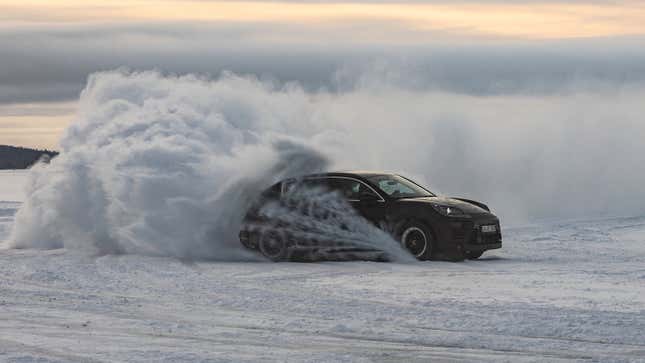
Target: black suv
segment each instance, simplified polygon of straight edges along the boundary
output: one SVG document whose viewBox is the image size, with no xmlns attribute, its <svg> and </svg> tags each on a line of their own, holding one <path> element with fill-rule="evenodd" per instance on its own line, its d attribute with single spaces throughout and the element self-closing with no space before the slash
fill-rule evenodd
<svg viewBox="0 0 645 363">
<path fill-rule="evenodd" d="M 332 241 L 312 235 L 290 233 L 296 228 L 289 225 L 291 217 L 281 218 L 299 208 L 301 212 L 316 220 L 314 228 L 318 228 L 330 218 L 329 214 L 312 212 L 311 206 L 303 209 L 301 203 L 294 203 L 291 197 L 295 190 L 327 190 L 340 198 L 350 213 L 363 221 L 359 215 L 390 235 L 419 260 L 438 259 L 458 260 L 479 258 L 486 250 L 502 248 L 502 239 L 499 220 L 485 204 L 467 199 L 439 197 L 410 179 L 396 174 L 373 172 L 334 172 L 304 176 L 303 178 L 283 180 L 265 191 L 247 213 L 239 237 L 245 247 L 257 250 L 268 258 L 275 261 L 293 259 L 301 251 L 333 253 L 358 252 L 377 252 L 378 248 L 359 248 L 343 241 Z M 261 212 L 268 205 L 278 206 L 279 211 L 272 213 Z M 370 255 L 379 259 L 388 258 L 377 253 Z M 331 202 L 318 200 L 317 204 L 327 204 Z M 347 223 L 341 221 L 342 228 L 348 228 Z M 344 238 L 335 236 L 330 239 Z"/>
</svg>

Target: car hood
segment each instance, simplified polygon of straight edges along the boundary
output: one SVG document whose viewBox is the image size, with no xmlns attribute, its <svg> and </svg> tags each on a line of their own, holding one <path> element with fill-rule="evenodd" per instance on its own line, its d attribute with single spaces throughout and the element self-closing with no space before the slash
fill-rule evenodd
<svg viewBox="0 0 645 363">
<path fill-rule="evenodd" d="M 468 214 L 486 214 L 491 213 L 473 204 L 469 203 L 459 200 L 451 198 L 445 197 L 424 197 L 410 198 L 400 199 L 403 201 L 408 201 L 426 203 L 431 203 L 454 207 L 458 208 L 464 212 Z"/>
</svg>

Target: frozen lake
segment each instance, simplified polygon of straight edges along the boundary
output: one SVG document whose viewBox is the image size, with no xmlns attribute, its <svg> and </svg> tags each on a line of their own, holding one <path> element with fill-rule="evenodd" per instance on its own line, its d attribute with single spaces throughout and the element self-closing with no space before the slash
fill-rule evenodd
<svg viewBox="0 0 645 363">
<path fill-rule="evenodd" d="M 144 257 L 135 255 L 90 257 L 63 250 L 0 250 L 0 361 L 31 362 L 103 361 L 238 362 L 267 360 L 300 362 L 341 361 L 389 362 L 468 361 L 645 361 L 645 217 L 618 218 L 545 223 L 505 229 L 503 250 L 487 252 L 481 260 L 460 263 L 436 262 L 405 264 L 362 262 L 292 263 L 246 263 L 184 262 L 176 259 Z M 0 172 L 0 241 L 7 239 L 21 196 L 22 172 Z"/>
</svg>

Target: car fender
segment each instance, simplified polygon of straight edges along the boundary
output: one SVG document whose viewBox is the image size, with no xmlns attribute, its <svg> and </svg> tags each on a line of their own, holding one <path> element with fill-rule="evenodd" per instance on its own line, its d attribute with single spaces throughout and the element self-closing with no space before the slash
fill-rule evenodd
<svg viewBox="0 0 645 363">
<path fill-rule="evenodd" d="M 387 217 L 387 229 L 392 235 L 396 235 L 405 224 L 411 221 L 418 221 L 429 227 L 434 234 L 434 225 L 439 216 L 437 214 L 427 203 L 405 202 L 400 202 L 401 206 L 394 205 L 390 207 L 391 209 Z"/>
</svg>

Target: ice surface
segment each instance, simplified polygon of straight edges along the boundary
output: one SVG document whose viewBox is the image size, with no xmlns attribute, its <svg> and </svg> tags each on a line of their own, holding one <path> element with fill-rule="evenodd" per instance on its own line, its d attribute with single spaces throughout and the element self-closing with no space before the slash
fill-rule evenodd
<svg viewBox="0 0 645 363">
<path fill-rule="evenodd" d="M 24 199 L 24 189 L 26 185 L 28 172 L 27 170 L 0 170 L 0 247 L 8 237 L 14 216 L 21 204 L 20 202 Z"/>
<path fill-rule="evenodd" d="M 28 170 L 0 170 L 0 201 L 11 201 L 18 202 L 24 200 L 25 196 L 24 193 L 24 189 L 26 185 L 26 181 L 28 174 Z"/>
<path fill-rule="evenodd" d="M 254 362 L 261 361 L 309 362 L 544 361 L 644 361 L 645 341 L 645 216 L 607 219 L 549 222 L 506 229 L 503 249 L 486 253 L 481 260 L 460 263 L 434 262 L 404 264 L 363 262 L 331 263 L 186 263 L 176 259 L 130 255 L 93 258 L 65 250 L 1 250 L 0 260 L 0 361 L 38 362 L 101 361 L 150 362 Z M 18 203 L 0 202 L 0 241 L 5 237 Z"/>
</svg>

